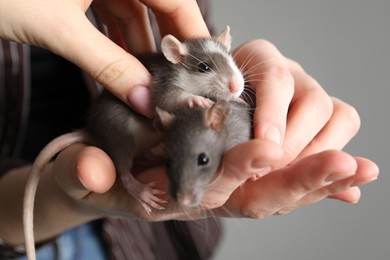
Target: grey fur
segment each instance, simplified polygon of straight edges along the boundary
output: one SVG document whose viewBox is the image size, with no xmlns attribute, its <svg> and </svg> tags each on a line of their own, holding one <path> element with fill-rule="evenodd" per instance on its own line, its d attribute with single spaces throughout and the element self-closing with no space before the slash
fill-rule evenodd
<svg viewBox="0 0 390 260">
<path fill-rule="evenodd" d="M 215 175 L 224 152 L 237 144 L 242 143 L 250 139 L 251 133 L 251 121 L 249 112 L 249 108 L 246 104 L 235 102 L 227 102 L 222 100 L 216 102 L 216 106 L 223 102 L 223 111 L 226 116 L 221 129 L 217 131 L 206 125 L 204 118 L 208 109 L 202 108 L 188 108 L 175 112 L 172 124 L 168 129 L 165 140 L 165 151 L 167 159 L 167 174 L 169 179 L 171 196 L 177 201 L 179 205 L 190 207 L 196 206 L 200 203 L 206 188 Z M 206 155 L 209 161 L 206 165 L 198 165 L 198 159 L 200 155 Z"/>
</svg>

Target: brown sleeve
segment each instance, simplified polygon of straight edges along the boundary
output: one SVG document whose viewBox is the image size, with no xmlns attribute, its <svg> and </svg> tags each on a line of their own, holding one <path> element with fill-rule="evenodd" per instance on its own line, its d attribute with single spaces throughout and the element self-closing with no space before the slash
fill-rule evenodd
<svg viewBox="0 0 390 260">
<path fill-rule="evenodd" d="M 222 226 L 220 220 L 215 218 L 211 218 L 192 221 L 179 221 L 149 222 L 124 218 L 111 218 L 104 221 L 103 228 L 103 232 L 110 254 L 110 259 L 120 260 L 125 259 L 131 260 L 142 259 L 175 260 L 187 259 L 190 260 L 197 260 L 210 259 L 214 252 L 220 240 L 222 233 Z"/>
</svg>

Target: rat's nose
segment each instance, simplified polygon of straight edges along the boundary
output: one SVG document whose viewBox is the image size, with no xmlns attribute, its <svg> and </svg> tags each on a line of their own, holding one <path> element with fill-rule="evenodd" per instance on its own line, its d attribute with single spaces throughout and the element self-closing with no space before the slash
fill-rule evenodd
<svg viewBox="0 0 390 260">
<path fill-rule="evenodd" d="M 187 206 L 191 205 L 192 201 L 192 197 L 188 195 L 183 195 L 185 196 L 180 196 L 178 200 L 179 204 L 182 206 L 189 207 Z"/>
<path fill-rule="evenodd" d="M 229 84 L 228 88 L 229 88 L 230 93 L 234 95 L 234 97 L 239 97 L 241 94 L 243 90 L 244 86 L 244 80 L 241 74 L 239 73 L 234 73 L 232 77 L 228 84 Z"/>
<path fill-rule="evenodd" d="M 187 207 L 192 207 L 197 206 L 199 202 L 198 200 L 198 196 L 193 192 L 179 192 L 177 195 L 177 202 L 180 206 Z"/>
</svg>

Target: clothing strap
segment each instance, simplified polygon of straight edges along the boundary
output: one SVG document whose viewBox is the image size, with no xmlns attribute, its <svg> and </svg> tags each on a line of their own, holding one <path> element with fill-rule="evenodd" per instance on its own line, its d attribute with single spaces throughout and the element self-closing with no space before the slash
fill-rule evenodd
<svg viewBox="0 0 390 260">
<path fill-rule="evenodd" d="M 0 156 L 5 157 L 17 157 L 22 149 L 23 142 L 26 131 L 30 96 L 30 81 L 29 52 L 28 46 L 17 43 L 4 40 L 0 40 Z"/>
</svg>

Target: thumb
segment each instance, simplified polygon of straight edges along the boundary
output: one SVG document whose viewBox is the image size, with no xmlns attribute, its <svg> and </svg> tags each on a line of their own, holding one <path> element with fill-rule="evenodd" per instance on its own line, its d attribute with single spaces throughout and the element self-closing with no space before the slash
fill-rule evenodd
<svg viewBox="0 0 390 260">
<path fill-rule="evenodd" d="M 271 171 L 273 166 L 282 156 L 282 148 L 276 143 L 263 139 L 255 139 L 241 144 L 240 144 L 227 151 L 224 155 L 216 181 L 212 182 L 204 198 L 202 203 L 210 208 L 214 208 L 224 204 L 233 192 L 249 178 L 255 175 L 263 175 Z"/>
<path fill-rule="evenodd" d="M 98 148 L 91 146 L 87 146 L 80 144 L 75 144 L 62 151 L 55 161 L 53 170 L 55 178 L 64 191 L 72 197 L 79 200 L 82 199 L 92 192 L 101 194 L 106 192 L 114 185 L 116 177 L 116 173 L 114 165 L 112 161 L 107 154 Z"/>
<path fill-rule="evenodd" d="M 275 163 L 277 163 L 282 157 L 283 151 L 281 146 L 273 142 L 266 139 L 253 139 L 248 142 L 238 145 L 227 152 L 224 157 L 224 175 L 241 183 L 254 175 L 264 175 L 271 171 Z"/>
</svg>

